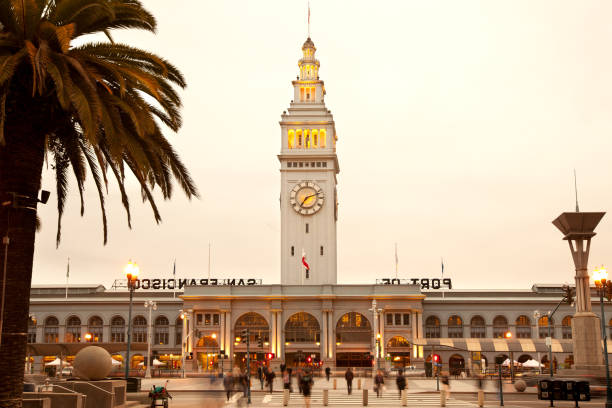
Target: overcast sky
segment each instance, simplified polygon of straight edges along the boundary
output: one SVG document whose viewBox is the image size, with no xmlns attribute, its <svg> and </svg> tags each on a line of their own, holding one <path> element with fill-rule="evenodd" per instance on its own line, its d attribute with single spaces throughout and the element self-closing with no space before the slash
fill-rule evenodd
<svg viewBox="0 0 612 408">
<path fill-rule="evenodd" d="M 440 275 L 440 258 L 444 258 L 446 274 L 458 288 L 529 288 L 535 282 L 557 283 L 574 282 L 570 251 L 551 221 L 562 212 L 574 210 L 573 168 L 577 170 L 581 211 L 606 211 L 612 209 L 612 23 L 612 1 L 456 1 L 369 1 L 311 0 L 311 31 L 327 92 L 326 103 L 334 115 L 338 137 L 339 176 L 338 271 L 339 283 L 373 283 L 376 278 L 394 276 L 394 243 L 398 243 L 400 277 L 435 277 Z M 64 283 L 67 258 L 71 259 L 70 283 L 102 283 L 109 287 L 114 279 L 123 277 L 122 267 L 131 257 L 141 265 L 141 277 L 171 277 L 175 257 L 178 277 L 207 277 L 209 241 L 212 248 L 212 277 L 261 277 L 266 284 L 280 282 L 280 233 L 279 190 L 280 113 L 288 107 L 302 45 L 307 35 L 307 0 L 252 1 L 146 0 L 145 4 L 158 19 L 158 33 L 120 32 L 115 39 L 158 53 L 176 64 L 185 74 L 189 87 L 182 93 L 184 125 L 178 134 L 166 133 L 189 168 L 201 193 L 201 199 L 190 202 L 178 191 L 171 202 L 159 202 L 164 223 L 156 226 L 149 206 L 141 203 L 139 189 L 132 183 L 133 230 L 128 229 L 116 185 L 109 186 L 109 243 L 104 247 L 97 194 L 92 183 L 88 186 L 85 217 L 78 216 L 78 193 L 73 182 L 64 222 L 62 244 L 55 249 L 56 211 L 53 177 L 44 176 L 44 188 L 54 191 L 49 204 L 40 208 L 43 229 L 37 236 L 33 283 Z M 590 267 L 611 262 L 612 214 L 603 218 L 592 246 Z"/>
</svg>

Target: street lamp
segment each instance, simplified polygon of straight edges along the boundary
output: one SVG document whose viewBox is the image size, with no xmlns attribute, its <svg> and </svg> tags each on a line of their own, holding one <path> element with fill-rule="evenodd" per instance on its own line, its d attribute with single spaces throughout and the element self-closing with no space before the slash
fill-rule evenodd
<svg viewBox="0 0 612 408">
<path fill-rule="evenodd" d="M 84 337 L 86 341 L 87 342 L 91 342 L 92 338 L 93 337 L 91 333 L 86 333 L 84 336 Z"/>
<path fill-rule="evenodd" d="M 128 320 L 127 347 L 126 358 L 125 375 L 126 381 L 129 377 L 130 359 L 131 335 L 132 309 L 133 293 L 135 289 L 135 285 L 138 279 L 139 271 L 138 265 L 130 260 L 126 266 L 125 265 L 124 271 L 126 274 L 128 290 L 129 290 L 129 305 Z"/>
<path fill-rule="evenodd" d="M 151 362 L 151 346 L 152 338 L 151 340 L 152 334 L 152 311 L 158 309 L 155 301 L 148 300 L 144 302 L 145 309 L 148 309 L 149 313 L 148 320 L 147 343 L 147 356 L 146 367 L 145 378 L 151 378 L 151 368 L 150 370 Z"/>
<path fill-rule="evenodd" d="M 608 275 L 606 270 L 603 266 L 594 270 L 593 275 L 594 282 L 597 288 L 600 298 L 602 334 L 604 351 L 606 374 L 606 408 L 612 408 L 612 391 L 610 387 L 610 377 L 607 346 L 607 335 L 605 325 L 604 302 L 604 293 L 609 302 L 612 298 L 612 281 L 607 279 Z"/>
<path fill-rule="evenodd" d="M 376 367 L 378 371 L 380 368 L 380 364 L 379 360 L 380 356 L 380 350 L 381 334 L 379 333 L 377 333 L 376 338 Z"/>
</svg>

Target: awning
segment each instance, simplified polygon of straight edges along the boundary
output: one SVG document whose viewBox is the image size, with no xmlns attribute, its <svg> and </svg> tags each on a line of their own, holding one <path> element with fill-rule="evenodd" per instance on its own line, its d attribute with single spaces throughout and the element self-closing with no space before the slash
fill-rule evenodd
<svg viewBox="0 0 612 408">
<path fill-rule="evenodd" d="M 421 338 L 414 340 L 414 344 L 435 348 L 439 350 L 453 350 L 451 349 L 470 351 L 495 352 L 502 354 L 506 354 L 510 352 L 521 353 L 548 352 L 548 348 L 544 339 L 507 339 L 497 338 L 493 339 L 489 338 Z M 552 339 L 552 351 L 556 353 L 573 353 L 573 344 L 571 339 Z M 608 347 L 609 352 L 612 352 L 612 348 Z"/>
</svg>

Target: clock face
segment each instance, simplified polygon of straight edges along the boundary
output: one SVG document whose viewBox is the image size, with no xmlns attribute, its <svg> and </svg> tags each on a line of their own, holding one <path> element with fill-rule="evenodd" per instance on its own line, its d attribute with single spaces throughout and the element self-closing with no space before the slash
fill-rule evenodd
<svg viewBox="0 0 612 408">
<path fill-rule="evenodd" d="M 324 191 L 315 183 L 310 181 L 306 181 L 298 184 L 290 191 L 290 203 L 295 211 L 303 215 L 310 215 L 319 211 L 324 202 Z"/>
</svg>

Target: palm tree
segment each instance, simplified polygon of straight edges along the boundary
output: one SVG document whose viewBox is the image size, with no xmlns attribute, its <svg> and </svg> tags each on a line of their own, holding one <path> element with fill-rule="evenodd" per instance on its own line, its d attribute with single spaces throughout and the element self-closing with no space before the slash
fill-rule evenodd
<svg viewBox="0 0 612 408">
<path fill-rule="evenodd" d="M 29 301 L 36 223 L 36 210 L 44 160 L 48 160 L 55 172 L 58 213 L 57 244 L 61 236 L 61 219 L 67 194 L 67 179 L 71 168 L 81 197 L 81 215 L 86 174 L 90 171 L 98 192 L 103 222 L 103 242 L 107 241 L 105 199 L 110 177 L 116 181 L 130 225 L 129 202 L 124 183 L 127 176 L 139 181 L 143 200 L 149 202 L 156 222 L 161 220 L 152 192 L 157 186 L 165 200 L 171 197 L 175 181 L 189 198 L 198 195 L 194 183 L 173 148 L 162 133 L 163 125 L 176 132 L 181 125 L 179 96 L 175 88 L 186 86 L 181 73 L 166 60 L 149 52 L 113 42 L 111 29 L 134 28 L 155 32 L 156 21 L 138 0 L 0 0 L 0 238 L 0 270 L 2 276 L 2 334 L 0 348 L 0 407 L 21 407 Z M 90 34 L 100 34 L 109 41 L 87 42 L 79 37 Z"/>
</svg>

